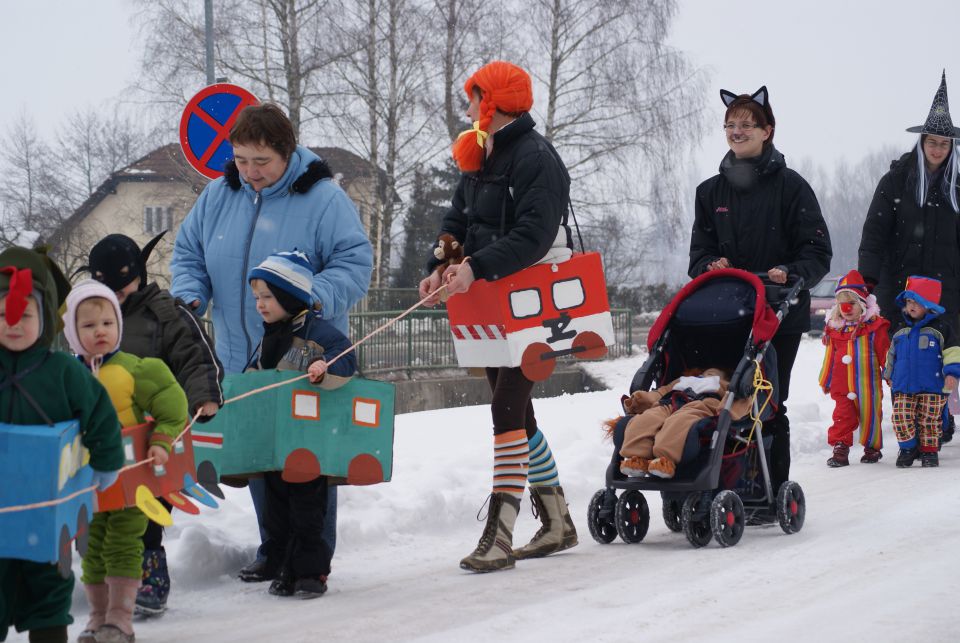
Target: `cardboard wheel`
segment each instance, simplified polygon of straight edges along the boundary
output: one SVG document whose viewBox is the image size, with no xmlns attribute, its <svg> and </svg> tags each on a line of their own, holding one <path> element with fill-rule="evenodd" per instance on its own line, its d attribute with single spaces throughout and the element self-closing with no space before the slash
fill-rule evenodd
<svg viewBox="0 0 960 643">
<path fill-rule="evenodd" d="M 556 359 L 552 357 L 546 358 L 544 356 L 554 351 L 547 343 L 536 342 L 531 344 L 524 350 L 521 362 L 521 370 L 525 377 L 534 382 L 545 380 L 551 375 L 555 368 L 556 364 Z"/>
<path fill-rule="evenodd" d="M 571 344 L 574 349 L 581 349 L 575 351 L 574 354 L 578 359 L 598 359 L 603 357 L 607 354 L 608 350 L 602 338 L 597 333 L 590 331 L 584 331 L 576 336 Z"/>
<path fill-rule="evenodd" d="M 72 556 L 71 547 L 71 540 L 67 526 L 63 524 L 59 538 L 57 568 L 61 576 L 66 579 L 71 577 Z"/>
<path fill-rule="evenodd" d="M 87 552 L 89 537 L 89 522 L 86 505 L 81 507 L 78 513 L 77 528 L 75 539 L 76 549 L 81 558 L 85 556 Z"/>
</svg>

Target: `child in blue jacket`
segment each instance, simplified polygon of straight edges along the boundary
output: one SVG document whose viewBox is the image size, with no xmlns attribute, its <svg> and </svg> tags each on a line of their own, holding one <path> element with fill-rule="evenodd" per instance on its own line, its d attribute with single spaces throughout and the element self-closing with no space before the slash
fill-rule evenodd
<svg viewBox="0 0 960 643">
<path fill-rule="evenodd" d="M 263 317 L 263 337 L 247 368 L 307 371 L 310 382 L 324 389 L 334 389 L 346 383 L 356 370 L 356 354 L 350 351 L 328 367 L 327 363 L 350 347 L 350 340 L 311 308 L 313 269 L 305 253 L 295 251 L 272 254 L 248 274 L 258 313 Z M 275 577 L 268 591 L 273 595 L 315 598 L 326 592 L 332 552 L 322 537 L 327 501 L 327 478 L 322 476 L 305 483 L 286 483 L 279 471 L 265 472 L 266 504 L 263 522 L 268 536 L 264 544 L 267 566 Z"/>
<path fill-rule="evenodd" d="M 942 412 L 948 396 L 957 386 L 960 375 L 960 350 L 954 330 L 943 316 L 945 309 L 940 305 L 941 281 L 921 276 L 911 276 L 907 278 L 905 290 L 896 297 L 896 304 L 901 307 L 906 325 L 894 334 L 887 358 L 884 376 L 891 388 L 893 395 L 893 424 L 900 448 L 896 466 L 900 468 L 911 466 L 919 455 L 923 467 L 938 467 L 938 450 L 942 421 Z"/>
</svg>

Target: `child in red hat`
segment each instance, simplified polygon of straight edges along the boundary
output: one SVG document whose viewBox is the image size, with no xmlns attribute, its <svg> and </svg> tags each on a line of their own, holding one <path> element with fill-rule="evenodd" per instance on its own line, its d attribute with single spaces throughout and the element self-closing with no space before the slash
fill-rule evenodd
<svg viewBox="0 0 960 643">
<path fill-rule="evenodd" d="M 938 451 L 943 408 L 949 393 L 956 389 L 960 375 L 960 350 L 954 330 L 943 316 L 945 309 L 940 305 L 941 281 L 921 276 L 911 276 L 907 278 L 905 290 L 897 296 L 896 303 L 901 306 L 906 325 L 894 335 L 887 359 L 884 375 L 893 393 L 893 422 L 900 449 L 896 467 L 910 467 L 919 455 L 923 467 L 938 467 Z"/>
<path fill-rule="evenodd" d="M 881 412 L 882 390 L 882 374 L 890 342 L 888 335 L 889 322 L 880 315 L 875 296 L 869 293 L 863 278 L 858 271 L 852 270 L 837 284 L 834 305 L 827 317 L 823 338 L 826 351 L 820 375 L 820 386 L 834 401 L 833 422 L 828 431 L 828 443 L 834 447 L 833 454 L 826 464 L 831 467 L 843 467 L 849 464 L 848 454 L 853 442 L 853 432 L 860 426 L 860 444 L 864 447 L 861 463 L 877 463 L 882 456 Z"/>
</svg>

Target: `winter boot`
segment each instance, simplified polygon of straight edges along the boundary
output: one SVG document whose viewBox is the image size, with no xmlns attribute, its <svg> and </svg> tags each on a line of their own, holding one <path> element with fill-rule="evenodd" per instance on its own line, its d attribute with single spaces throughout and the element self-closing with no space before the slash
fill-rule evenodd
<svg viewBox="0 0 960 643">
<path fill-rule="evenodd" d="M 577 533 L 566 503 L 562 486 L 539 486 L 530 488 L 533 511 L 535 516 L 541 520 L 542 525 L 531 541 L 523 547 L 513 551 L 514 558 L 519 560 L 544 556 L 570 548 L 578 544 Z"/>
<path fill-rule="evenodd" d="M 263 558 L 258 558 L 240 570 L 239 575 L 239 579 L 244 582 L 262 582 L 275 579 L 278 576 L 276 568 L 268 564 L 267 560 L 264 556 Z"/>
<path fill-rule="evenodd" d="M 141 582 L 140 578 L 114 577 L 109 576 L 105 579 L 108 591 L 108 602 L 104 625 L 99 628 L 96 633 L 96 643 L 130 643 L 135 640 L 132 622 L 133 612 L 135 606 L 137 594 Z"/>
<path fill-rule="evenodd" d="M 90 606 L 90 613 L 89 618 L 84 630 L 80 634 L 78 638 L 78 643 L 96 643 L 96 631 L 104 624 L 106 613 L 108 606 L 108 589 L 106 583 L 99 583 L 95 584 L 84 584 L 84 588 L 88 602 Z"/>
<path fill-rule="evenodd" d="M 295 591 L 293 580 L 285 575 L 281 575 L 281 576 L 273 580 L 268 589 L 268 593 L 275 596 L 286 597 L 293 596 Z"/>
<path fill-rule="evenodd" d="M 674 477 L 676 469 L 676 464 L 667 458 L 663 457 L 658 457 L 651 461 L 649 465 L 648 473 L 653 476 L 665 479 L 670 479 Z"/>
<path fill-rule="evenodd" d="M 311 599 L 320 597 L 327 591 L 326 576 L 321 575 L 314 577 L 304 577 L 297 579 L 294 585 L 294 594 L 297 598 L 306 599 Z"/>
<path fill-rule="evenodd" d="M 932 452 L 923 452 L 920 454 L 921 464 L 922 468 L 933 467 L 939 467 L 939 462 L 938 453 L 934 451 Z"/>
<path fill-rule="evenodd" d="M 148 617 L 162 615 L 165 610 L 170 587 L 170 582 L 164 550 L 145 550 L 142 568 L 142 584 L 137 595 L 135 611 L 135 615 Z"/>
<path fill-rule="evenodd" d="M 901 468 L 911 467 L 918 456 L 919 455 L 917 447 L 913 447 L 909 448 L 902 448 L 900 449 L 896 463 L 896 467 Z"/>
<path fill-rule="evenodd" d="M 647 459 L 634 456 L 625 458 L 621 463 L 620 470 L 624 475 L 631 477 L 637 477 L 644 476 L 648 471 L 650 461 Z"/>
<path fill-rule="evenodd" d="M 65 643 L 68 641 L 67 626 L 56 626 L 45 628 L 39 628 L 30 630 L 28 636 L 29 643 Z"/>
<path fill-rule="evenodd" d="M 516 565 L 512 549 L 512 534 L 519 509 L 520 499 L 510 494 L 496 491 L 490 495 L 486 526 L 474 552 L 460 561 L 460 568 L 480 573 L 512 568 Z"/>
<path fill-rule="evenodd" d="M 868 446 L 864 448 L 864 452 L 861 458 L 860 463 L 877 463 L 883 457 L 881 451 Z"/>
<path fill-rule="evenodd" d="M 828 459 L 827 464 L 830 467 L 835 468 L 847 466 L 849 465 L 849 446 L 839 442 L 834 445 L 833 455 Z"/>
</svg>

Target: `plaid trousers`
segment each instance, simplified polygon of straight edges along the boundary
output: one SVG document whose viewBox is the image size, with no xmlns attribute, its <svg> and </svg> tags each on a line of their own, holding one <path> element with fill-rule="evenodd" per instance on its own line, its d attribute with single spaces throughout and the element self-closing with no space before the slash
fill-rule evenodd
<svg viewBox="0 0 960 643">
<path fill-rule="evenodd" d="M 893 425 L 898 442 L 903 446 L 910 447 L 917 443 L 918 437 L 921 451 L 936 451 L 942 428 L 942 411 L 947 397 L 943 395 L 932 393 L 906 394 L 902 393 L 893 393 Z"/>
</svg>

